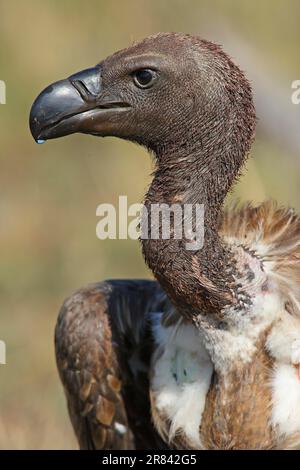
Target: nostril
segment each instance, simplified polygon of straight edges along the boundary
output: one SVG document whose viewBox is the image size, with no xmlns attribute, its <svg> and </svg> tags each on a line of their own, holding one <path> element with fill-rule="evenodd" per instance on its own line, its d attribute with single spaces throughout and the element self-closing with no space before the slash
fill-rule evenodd
<svg viewBox="0 0 300 470">
<path fill-rule="evenodd" d="M 101 74 L 100 67 L 96 65 L 96 67 L 84 70 L 80 72 L 74 74 L 69 77 L 70 82 L 78 92 L 83 100 L 89 102 L 96 98 L 101 92 Z"/>
<path fill-rule="evenodd" d="M 95 96 L 91 94 L 91 93 L 83 81 L 79 80 L 71 80 L 70 79 L 71 83 L 78 92 L 83 100 L 86 102 L 90 102 L 95 101 Z"/>
</svg>

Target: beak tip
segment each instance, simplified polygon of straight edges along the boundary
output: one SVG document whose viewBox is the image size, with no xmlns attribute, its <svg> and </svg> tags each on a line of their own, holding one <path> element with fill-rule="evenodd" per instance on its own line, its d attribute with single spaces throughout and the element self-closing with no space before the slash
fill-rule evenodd
<svg viewBox="0 0 300 470">
<path fill-rule="evenodd" d="M 32 106 L 31 108 L 29 120 L 29 127 L 33 138 L 36 142 L 39 140 L 40 134 L 40 127 L 39 122 L 37 116 L 36 101 L 35 101 Z"/>
</svg>

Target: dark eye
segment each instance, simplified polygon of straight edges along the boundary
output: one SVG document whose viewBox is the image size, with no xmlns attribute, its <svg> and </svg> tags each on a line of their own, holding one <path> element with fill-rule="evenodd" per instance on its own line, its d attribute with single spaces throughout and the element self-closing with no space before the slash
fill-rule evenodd
<svg viewBox="0 0 300 470">
<path fill-rule="evenodd" d="M 157 76 L 156 72 L 150 69 L 142 69 L 137 71 L 133 74 L 133 78 L 136 85 L 140 88 L 149 88 L 154 82 Z"/>
</svg>

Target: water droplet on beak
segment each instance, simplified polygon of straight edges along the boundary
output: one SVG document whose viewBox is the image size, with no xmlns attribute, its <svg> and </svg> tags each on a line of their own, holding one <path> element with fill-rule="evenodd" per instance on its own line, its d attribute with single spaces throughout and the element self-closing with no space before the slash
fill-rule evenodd
<svg viewBox="0 0 300 470">
<path fill-rule="evenodd" d="M 37 140 L 37 144 L 44 144 L 45 142 L 45 140 L 39 139 Z"/>
</svg>

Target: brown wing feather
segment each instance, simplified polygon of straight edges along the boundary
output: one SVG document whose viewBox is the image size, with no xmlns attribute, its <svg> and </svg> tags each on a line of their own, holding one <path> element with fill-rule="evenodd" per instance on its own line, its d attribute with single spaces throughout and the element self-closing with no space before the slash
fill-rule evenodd
<svg viewBox="0 0 300 470">
<path fill-rule="evenodd" d="M 80 447 L 84 449 L 101 449 L 166 448 L 154 429 L 150 416 L 148 371 L 152 348 L 152 340 L 148 323 L 148 315 L 150 311 L 159 311 L 166 301 L 159 285 L 151 281 L 105 281 L 77 291 L 64 303 L 57 322 L 55 338 L 57 363 L 59 372 L 66 394 L 70 416 Z"/>
</svg>

